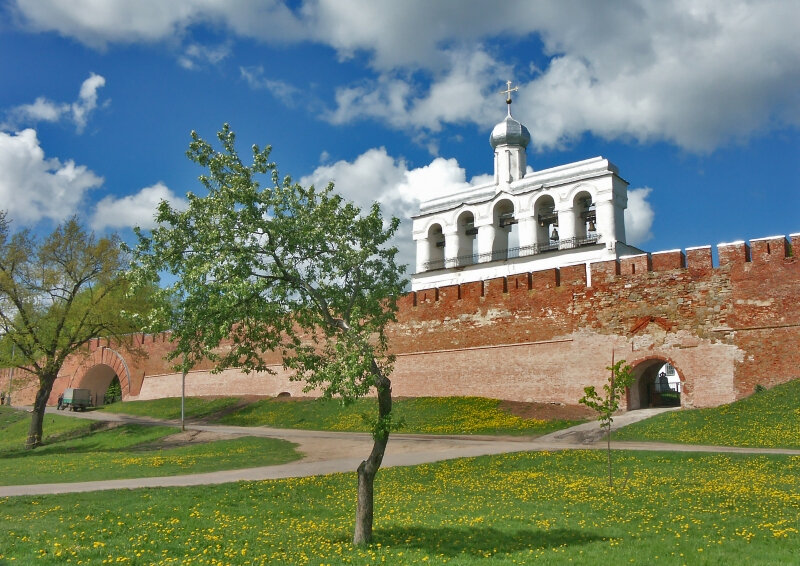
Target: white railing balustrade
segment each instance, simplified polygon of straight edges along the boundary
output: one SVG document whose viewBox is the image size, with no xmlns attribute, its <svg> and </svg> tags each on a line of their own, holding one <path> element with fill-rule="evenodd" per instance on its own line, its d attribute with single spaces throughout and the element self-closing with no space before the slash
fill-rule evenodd
<svg viewBox="0 0 800 566">
<path fill-rule="evenodd" d="M 497 250 L 490 253 L 465 255 L 451 258 L 428 261 L 424 263 L 424 271 L 430 271 L 467 266 L 482 263 L 497 261 L 503 261 L 520 257 L 524 257 L 561 250 L 575 249 L 580 247 L 597 244 L 599 235 L 590 235 L 584 238 L 571 238 L 552 241 L 546 244 L 534 244 L 526 246 L 509 248 L 501 250 Z"/>
</svg>

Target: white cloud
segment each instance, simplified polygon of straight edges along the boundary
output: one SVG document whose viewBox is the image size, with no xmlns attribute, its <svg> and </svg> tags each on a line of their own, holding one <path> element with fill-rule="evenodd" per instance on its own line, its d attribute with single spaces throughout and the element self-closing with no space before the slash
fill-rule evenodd
<svg viewBox="0 0 800 566">
<path fill-rule="evenodd" d="M 625 211 L 624 216 L 626 232 L 626 242 L 631 245 L 637 246 L 649 240 L 653 237 L 651 230 L 654 218 L 654 212 L 647 198 L 653 189 L 647 187 L 633 189 L 628 191 L 628 205 Z"/>
<path fill-rule="evenodd" d="M 91 72 L 89 78 L 83 81 L 76 101 L 71 103 L 60 103 L 51 101 L 44 97 L 38 97 L 33 104 L 25 104 L 12 108 L 8 113 L 8 120 L 0 126 L 3 129 L 15 129 L 21 125 L 35 124 L 39 122 L 56 122 L 67 119 L 74 123 L 77 131 L 81 133 L 86 127 L 90 115 L 98 106 L 98 89 L 105 85 L 105 77 Z"/>
<path fill-rule="evenodd" d="M 337 124 L 365 117 L 381 120 L 393 128 L 436 132 L 443 124 L 474 123 L 484 126 L 502 111 L 489 96 L 509 77 L 522 84 L 514 115 L 528 125 L 536 148 L 557 147 L 590 132 L 607 139 L 628 139 L 643 142 L 666 141 L 699 153 L 775 128 L 800 126 L 800 44 L 796 37 L 796 22 L 800 20 L 800 3 L 781 0 L 698 0 L 599 2 L 570 3 L 561 1 L 427 0 L 306 0 L 293 10 L 281 1 L 163 0 L 17 0 L 17 12 L 32 29 L 55 31 L 96 47 L 111 42 L 166 41 L 191 35 L 191 27 L 203 22 L 238 36 L 283 43 L 317 42 L 334 48 L 342 60 L 363 53 L 374 74 L 367 80 L 337 89 L 335 109 L 327 117 Z M 543 41 L 545 61 L 514 49 L 500 52 L 499 42 L 534 37 Z M 424 139 L 434 150 L 437 142 Z"/>
<path fill-rule="evenodd" d="M 165 185 L 159 182 L 154 185 L 141 189 L 138 193 L 120 198 L 107 196 L 98 202 L 91 221 L 91 227 L 98 231 L 107 228 L 124 228 L 138 226 L 144 229 L 151 229 L 156 226 L 154 218 L 158 204 L 163 200 L 169 201 L 172 207 L 182 210 L 188 207 L 188 201 L 178 196 Z"/>
<path fill-rule="evenodd" d="M 331 165 L 320 166 L 310 175 L 301 178 L 299 182 L 304 185 L 324 186 L 334 180 L 336 191 L 363 208 L 369 207 L 375 200 L 380 203 L 385 216 L 397 216 L 402 222 L 393 243 L 399 250 L 398 261 L 413 267 L 416 253 L 411 234 L 411 216 L 418 212 L 419 203 L 423 198 L 428 199 L 439 193 L 451 192 L 468 187 L 465 171 L 454 159 L 436 158 L 423 167 L 409 169 L 405 161 L 389 156 L 384 148 L 373 148 L 358 156 L 353 162 L 339 161 Z"/>
<path fill-rule="evenodd" d="M 797 113 L 800 103 L 796 95 L 800 84 L 800 47 L 793 22 L 800 18 L 800 4 L 765 2 L 755 4 L 678 2 L 670 3 L 644 3 L 619 23 L 625 24 L 625 32 L 604 40 L 596 37 L 597 23 L 579 15 L 568 30 L 551 29 L 545 35 L 547 48 L 554 56 L 545 72 L 520 88 L 520 116 L 530 129 L 534 145 L 540 147 L 557 146 L 590 131 L 607 139 L 630 138 L 645 142 L 665 140 L 692 151 L 704 152 L 779 125 L 800 125 Z"/>
<path fill-rule="evenodd" d="M 329 24 L 326 40 L 344 55 L 358 49 L 373 53 L 372 65 L 381 72 L 374 82 L 341 88 L 337 93 L 337 109 L 329 115 L 334 123 L 351 121 L 366 115 L 400 129 L 419 129 L 435 132 L 444 124 L 473 122 L 485 128 L 499 118 L 494 86 L 516 76 L 521 88 L 513 111 L 530 129 L 534 147 L 544 149 L 570 143 L 587 132 L 609 139 L 627 139 L 641 142 L 668 141 L 691 151 L 705 152 L 773 128 L 800 125 L 800 42 L 796 42 L 796 21 L 800 20 L 800 4 L 778 1 L 754 3 L 678 0 L 671 2 L 586 3 L 578 11 L 566 2 L 476 3 L 458 8 L 440 1 L 421 20 L 419 4 L 397 2 L 392 9 L 349 2 L 321 2 L 316 13 Z M 505 34 L 513 36 L 540 35 L 550 62 L 539 69 L 530 61 L 535 77 L 526 81 L 527 68 L 513 69 L 505 54 L 483 52 L 479 42 Z M 489 66 L 465 65 L 465 58 L 451 56 L 456 52 L 471 52 L 475 61 L 493 61 Z M 428 69 L 430 83 L 401 71 L 417 68 Z M 513 52 L 514 57 L 524 63 L 525 57 Z M 506 66 L 498 72 L 495 65 Z"/>
<path fill-rule="evenodd" d="M 352 162 L 341 160 L 329 165 L 321 165 L 310 175 L 301 178 L 300 183 L 304 185 L 313 185 L 323 187 L 331 182 L 335 182 L 336 191 L 363 207 L 369 205 L 374 201 L 383 202 L 387 195 L 395 194 L 396 188 L 402 183 L 408 170 L 405 163 L 402 159 L 396 159 L 388 155 L 385 148 L 373 148 L 360 155 Z"/>
<path fill-rule="evenodd" d="M 8 210 L 10 216 L 23 224 L 34 224 L 43 219 L 60 221 L 76 212 L 87 191 L 102 185 L 103 179 L 84 166 L 77 165 L 71 160 L 62 162 L 55 158 L 46 159 L 34 129 L 26 129 L 15 134 L 0 132 L 0 201 L 2 208 Z"/>
<path fill-rule="evenodd" d="M 455 159 L 434 158 L 429 165 L 409 170 L 406 161 L 389 156 L 385 148 L 373 148 L 360 155 L 352 162 L 341 160 L 331 165 L 321 165 L 312 174 L 301 178 L 300 183 L 306 185 L 324 186 L 331 181 L 335 182 L 336 190 L 350 199 L 364 206 L 374 201 L 393 206 L 404 206 L 408 204 L 416 207 L 423 198 L 428 199 L 440 194 L 449 193 L 469 186 L 465 178 L 465 170 L 459 166 Z"/>
<path fill-rule="evenodd" d="M 528 0 L 508 0 L 500 3 L 493 0 L 406 0 L 402 2 L 363 0 L 320 0 L 313 2 L 307 2 L 303 11 L 304 21 L 315 39 L 336 49 L 341 58 L 347 58 L 360 50 L 371 55 L 370 65 L 378 71 L 387 71 L 402 68 L 441 71 L 449 65 L 448 53 L 453 47 L 464 48 L 501 35 L 509 37 L 524 35 L 537 30 L 535 13 L 542 2 L 533 3 Z"/>
<path fill-rule="evenodd" d="M 800 4 L 781 2 L 710 2 L 700 3 L 686 0 L 667 3 L 590 4 L 573 11 L 568 4 L 543 2 L 513 5 L 514 15 L 504 29 L 494 18 L 507 7 L 498 7 L 493 15 L 476 9 L 473 18 L 486 18 L 486 27 L 474 31 L 471 20 L 465 24 L 479 40 L 504 30 L 512 34 L 539 34 L 551 59 L 535 78 L 524 83 L 525 69 L 495 71 L 495 65 L 465 67 L 463 58 L 446 57 L 452 52 L 439 46 L 455 40 L 460 45 L 468 44 L 463 34 L 446 24 L 431 30 L 428 25 L 391 14 L 391 30 L 381 26 L 382 18 L 366 32 L 348 34 L 352 27 L 337 31 L 338 45 L 371 49 L 381 77 L 373 83 L 342 88 L 337 94 L 337 110 L 331 115 L 334 122 L 350 121 L 364 115 L 379 118 L 395 128 L 420 128 L 436 132 L 443 123 L 473 122 L 485 127 L 500 114 L 491 96 L 504 78 L 515 76 L 523 79 L 514 114 L 529 127 L 535 148 L 558 147 L 590 132 L 607 139 L 632 139 L 642 142 L 665 140 L 692 151 L 704 152 L 774 127 L 800 126 L 800 48 L 794 24 L 800 17 Z M 429 88 L 420 80 L 388 71 L 393 65 L 429 67 L 432 79 Z M 392 59 L 388 51 L 401 34 L 414 46 L 401 57 L 416 56 L 414 61 Z M 474 48 L 475 59 L 503 64 L 502 55 L 491 56 Z M 350 19 L 333 19 L 358 24 L 359 17 L 348 12 Z M 421 39 L 427 30 L 433 35 Z M 486 108 L 495 110 L 489 118 Z"/>
<path fill-rule="evenodd" d="M 295 107 L 301 90 L 284 81 L 265 78 L 263 66 L 259 65 L 260 66 L 240 67 L 240 75 L 248 84 L 253 89 L 258 90 L 262 89 L 270 91 L 273 96 L 289 107 Z"/>
<path fill-rule="evenodd" d="M 104 48 L 110 43 L 154 43 L 185 35 L 189 27 L 200 22 L 225 26 L 242 36 L 280 39 L 286 37 L 296 38 L 304 33 L 292 11 L 278 0 L 241 0 L 233 3 L 228 0 L 140 0 L 133 2 L 127 0 L 16 0 L 16 11 L 29 28 L 40 31 L 54 31 L 96 48 Z"/>
<path fill-rule="evenodd" d="M 192 43 L 186 46 L 183 53 L 178 59 L 178 63 L 184 68 L 190 70 L 194 70 L 208 63 L 216 65 L 231 55 L 231 42 L 226 42 L 215 46 L 207 46 L 197 43 Z"/>
<path fill-rule="evenodd" d="M 513 73 L 508 65 L 496 60 L 480 48 L 469 50 L 452 50 L 446 53 L 448 64 L 445 71 L 435 77 L 427 91 L 420 94 L 412 80 L 385 72 L 378 79 L 361 84 L 337 89 L 336 96 L 336 109 L 327 113 L 326 118 L 335 125 L 365 118 L 376 118 L 400 129 L 414 129 L 438 132 L 444 123 L 476 123 L 487 126 L 497 121 L 501 97 L 495 93 L 497 85 Z"/>
<path fill-rule="evenodd" d="M 34 122 L 42 121 L 49 122 L 57 122 L 69 108 L 69 104 L 58 104 L 48 100 L 43 97 L 38 97 L 34 103 L 21 105 L 11 110 L 9 113 L 21 120 L 29 119 Z"/>
<path fill-rule="evenodd" d="M 75 123 L 79 132 L 85 128 L 89 115 L 97 106 L 97 90 L 105 85 L 105 78 L 92 72 L 89 77 L 82 83 L 79 94 L 78 100 L 70 105 L 73 120 Z"/>
</svg>

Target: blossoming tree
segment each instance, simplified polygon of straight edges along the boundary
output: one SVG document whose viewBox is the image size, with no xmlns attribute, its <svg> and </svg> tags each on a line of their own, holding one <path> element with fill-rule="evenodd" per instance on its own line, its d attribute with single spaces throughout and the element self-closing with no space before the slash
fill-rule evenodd
<svg viewBox="0 0 800 566">
<path fill-rule="evenodd" d="M 173 298 L 171 306 L 154 311 L 153 323 L 170 326 L 177 348 L 169 355 L 184 368 L 203 359 L 212 360 L 216 371 L 235 366 L 247 371 L 272 371 L 263 359 L 267 351 L 278 351 L 294 379 L 305 382 L 306 390 L 319 389 L 325 395 L 350 400 L 376 391 L 378 412 L 372 427 L 374 442 L 370 455 L 358 466 L 358 501 L 354 540 L 357 545 L 372 540 L 374 479 L 382 461 L 392 425 L 391 370 L 394 357 L 388 354 L 385 327 L 396 316 L 396 297 L 404 290 L 403 268 L 394 262 L 397 249 L 387 244 L 400 223 L 396 218 L 384 222 L 377 202 L 366 212 L 334 193 L 332 184 L 320 190 L 280 178 L 275 164 L 269 161 L 270 148 L 252 147 L 253 163 L 245 166 L 236 151 L 234 134 L 226 123 L 218 134 L 222 152 L 193 132 L 188 157 L 207 170 L 200 178 L 207 196 L 188 195 L 189 207 L 181 212 L 162 201 L 156 214 L 157 226 L 148 236 L 138 229 L 139 243 L 133 252 L 138 280 L 145 282 L 167 271 L 177 278 L 162 291 Z M 218 349 L 224 341 L 230 348 Z"/>
</svg>

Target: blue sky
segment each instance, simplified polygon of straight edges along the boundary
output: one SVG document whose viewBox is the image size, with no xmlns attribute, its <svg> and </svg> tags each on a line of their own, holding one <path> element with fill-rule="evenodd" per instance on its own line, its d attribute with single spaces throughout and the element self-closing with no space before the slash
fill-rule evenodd
<svg viewBox="0 0 800 566">
<path fill-rule="evenodd" d="M 150 226 L 155 202 L 164 197 L 179 207 L 187 190 L 198 191 L 198 169 L 184 157 L 191 129 L 210 140 L 225 121 L 235 130 L 243 155 L 253 143 L 271 146 L 280 171 L 306 183 L 336 182 L 338 190 L 364 206 L 378 199 L 387 211 L 405 220 L 397 241 L 405 261 L 414 262 L 409 217 L 430 192 L 463 186 L 493 171 L 489 132 L 506 114 L 502 90 L 509 79 L 519 86 L 512 112 L 532 133 L 527 163 L 538 170 L 600 155 L 614 162 L 630 185 L 627 240 L 646 250 L 655 251 L 800 232 L 800 36 L 800 1 L 540 1 L 316 0 L 281 2 L 268 0 L 17 0 L 0 2 L 0 208 L 8 210 L 15 227 L 46 231 L 73 213 L 99 233 L 115 231 L 130 241 L 132 225 Z"/>
</svg>

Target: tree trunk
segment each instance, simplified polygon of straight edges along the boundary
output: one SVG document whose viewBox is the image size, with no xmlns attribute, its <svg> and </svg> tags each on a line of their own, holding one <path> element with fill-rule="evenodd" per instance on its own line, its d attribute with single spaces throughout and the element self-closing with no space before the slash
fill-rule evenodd
<svg viewBox="0 0 800 566">
<path fill-rule="evenodd" d="M 610 421 L 608 425 L 607 436 L 607 447 L 608 469 L 608 473 L 609 487 L 613 489 L 612 463 L 611 444 L 611 424 Z"/>
<path fill-rule="evenodd" d="M 52 379 L 40 380 L 40 386 L 37 392 L 32 412 L 29 430 L 25 445 L 25 449 L 32 449 L 41 445 L 43 433 L 43 422 L 46 406 L 56 377 Z"/>
<path fill-rule="evenodd" d="M 376 428 L 373 432 L 374 443 L 369 458 L 363 461 L 358 468 L 357 506 L 355 528 L 353 541 L 355 545 L 368 544 L 372 539 L 374 508 L 374 480 L 382 461 L 389 438 L 389 416 L 392 408 L 391 383 L 389 379 L 382 375 L 375 364 L 372 365 L 378 376 L 376 382 L 378 405 L 378 420 Z"/>
</svg>

